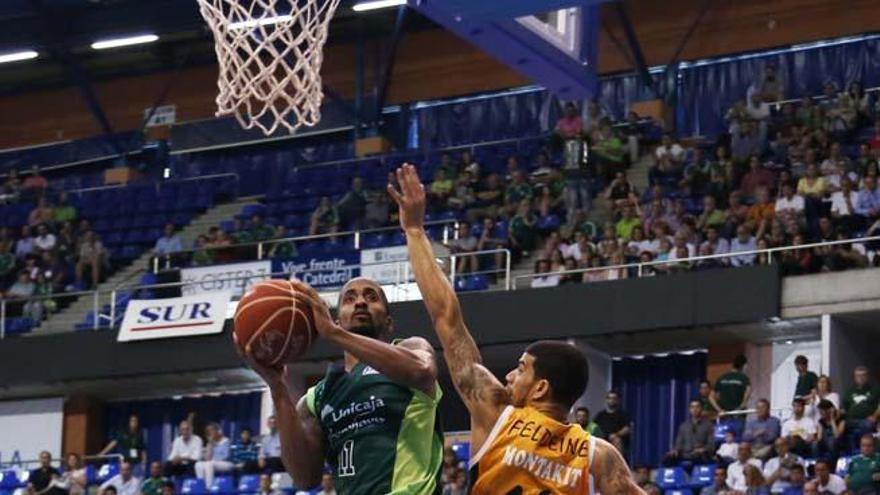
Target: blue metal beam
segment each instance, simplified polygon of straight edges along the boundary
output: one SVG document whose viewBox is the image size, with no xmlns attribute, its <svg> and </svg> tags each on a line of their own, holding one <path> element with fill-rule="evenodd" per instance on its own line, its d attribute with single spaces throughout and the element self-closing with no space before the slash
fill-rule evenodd
<svg viewBox="0 0 880 495">
<path fill-rule="evenodd" d="M 650 90 L 654 91 L 653 79 L 650 74 L 639 42 L 634 29 L 628 16 L 625 6 L 622 1 L 615 4 L 615 9 L 617 13 L 624 31 L 629 48 L 636 63 L 635 69 L 639 75 L 644 86 Z"/>
<path fill-rule="evenodd" d="M 389 86 L 391 81 L 396 60 L 396 56 L 400 41 L 404 33 L 404 23 L 406 19 L 406 14 L 408 9 L 406 5 L 401 5 L 398 9 L 389 49 L 384 65 L 382 77 L 379 83 L 374 111 L 375 123 L 381 119 L 382 111 L 386 101 Z"/>
</svg>

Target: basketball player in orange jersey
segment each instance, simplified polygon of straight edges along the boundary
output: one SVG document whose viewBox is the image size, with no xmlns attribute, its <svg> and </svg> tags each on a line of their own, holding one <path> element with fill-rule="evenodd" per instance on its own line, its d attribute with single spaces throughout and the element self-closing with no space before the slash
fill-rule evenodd
<svg viewBox="0 0 880 495">
<path fill-rule="evenodd" d="M 588 363 L 581 351 L 565 342 L 541 341 L 528 345 L 515 368 L 506 375 L 506 387 L 482 364 L 479 350 L 464 322 L 457 296 L 435 260 L 431 244 L 424 231 L 425 192 L 413 165 L 404 165 L 396 171 L 400 192 L 389 184 L 388 191 L 400 207 L 400 222 L 406 236 L 410 260 L 416 280 L 442 346 L 453 383 L 471 415 L 471 452 L 475 453 L 470 462 L 472 495 L 559 495 L 600 493 L 604 495 L 645 493 L 635 483 L 624 459 L 610 443 L 591 436 L 578 425 L 566 423 L 569 410 L 585 390 L 588 379 Z"/>
</svg>

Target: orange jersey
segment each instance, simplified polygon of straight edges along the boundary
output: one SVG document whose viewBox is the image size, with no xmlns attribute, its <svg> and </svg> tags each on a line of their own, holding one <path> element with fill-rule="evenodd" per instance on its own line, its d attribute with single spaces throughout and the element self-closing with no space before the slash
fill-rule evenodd
<svg viewBox="0 0 880 495">
<path fill-rule="evenodd" d="M 472 495 L 585 495 L 593 493 L 593 481 L 589 471 L 596 444 L 589 434 L 576 424 L 562 424 L 531 407 L 519 408 L 508 406 L 503 411 L 483 445 L 470 461 Z"/>
</svg>

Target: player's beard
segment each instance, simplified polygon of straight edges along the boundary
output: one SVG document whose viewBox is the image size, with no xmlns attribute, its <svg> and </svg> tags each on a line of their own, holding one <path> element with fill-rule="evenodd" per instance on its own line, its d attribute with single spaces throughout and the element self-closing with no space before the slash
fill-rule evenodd
<svg viewBox="0 0 880 495">
<path fill-rule="evenodd" d="M 377 339 L 382 335 L 383 329 L 378 325 L 372 322 L 367 323 L 354 325 L 348 330 L 355 334 L 370 338 Z"/>
</svg>

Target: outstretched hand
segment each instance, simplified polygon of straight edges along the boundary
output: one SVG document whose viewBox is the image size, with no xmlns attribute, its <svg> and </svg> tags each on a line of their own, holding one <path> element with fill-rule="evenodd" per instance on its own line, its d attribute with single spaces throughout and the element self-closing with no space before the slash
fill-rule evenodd
<svg viewBox="0 0 880 495">
<path fill-rule="evenodd" d="M 424 221 L 426 205 L 426 199 L 424 186 L 420 181 L 415 166 L 409 164 L 405 164 L 396 170 L 397 181 L 400 186 L 400 192 L 392 184 L 388 184 L 388 192 L 398 205 L 401 228 L 405 231 L 420 230 L 424 229 Z"/>
</svg>

